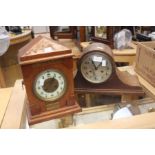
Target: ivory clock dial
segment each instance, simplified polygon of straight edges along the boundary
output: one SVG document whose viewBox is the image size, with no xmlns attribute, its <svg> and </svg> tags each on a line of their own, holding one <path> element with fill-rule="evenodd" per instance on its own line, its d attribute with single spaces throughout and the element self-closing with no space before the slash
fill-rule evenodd
<svg viewBox="0 0 155 155">
<path fill-rule="evenodd" d="M 44 101 L 54 101 L 62 97 L 64 94 L 66 90 L 66 81 L 67 83 L 65 76 L 60 71 L 56 70 L 49 69 L 44 71 L 39 74 L 34 82 L 34 92 L 36 96 L 40 99 Z"/>
<path fill-rule="evenodd" d="M 81 67 L 80 65 L 81 72 L 84 78 L 88 81 L 92 83 L 100 83 L 104 82 L 109 79 L 112 73 L 112 64 L 110 60 L 107 55 L 101 52 L 91 52 L 93 53 L 89 53 L 84 56 L 81 61 Z"/>
</svg>

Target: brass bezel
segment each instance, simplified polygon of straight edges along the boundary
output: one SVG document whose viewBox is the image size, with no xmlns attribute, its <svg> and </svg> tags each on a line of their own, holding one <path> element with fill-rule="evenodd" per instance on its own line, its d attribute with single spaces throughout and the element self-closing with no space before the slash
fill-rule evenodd
<svg viewBox="0 0 155 155">
<path fill-rule="evenodd" d="M 91 52 L 84 55 L 81 59 L 80 67 L 80 71 L 84 79 L 91 83 L 98 84 L 106 82 L 111 76 L 113 72 L 113 65 L 109 56 L 106 54 L 102 52 L 96 50 L 96 51 Z M 93 55 L 94 55 L 97 54 L 104 55 L 105 58 L 108 59 L 109 63 L 110 61 L 111 67 L 111 73 L 107 79 L 103 81 L 97 82 L 96 80 L 96 82 L 92 80 L 91 80 L 85 76 L 84 72 L 83 74 L 82 64 L 84 60 Z"/>
</svg>

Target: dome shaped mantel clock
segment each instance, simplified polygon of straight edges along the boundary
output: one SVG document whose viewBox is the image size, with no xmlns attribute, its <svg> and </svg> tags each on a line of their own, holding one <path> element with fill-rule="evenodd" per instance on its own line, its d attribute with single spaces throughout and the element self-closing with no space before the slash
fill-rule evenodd
<svg viewBox="0 0 155 155">
<path fill-rule="evenodd" d="M 98 93 L 110 95 L 118 95 L 127 94 L 143 96 L 145 94 L 144 93 L 139 83 L 138 79 L 136 75 L 132 75 L 127 72 L 120 71 L 116 66 L 114 60 L 112 51 L 110 47 L 102 43 L 93 43 L 91 44 L 85 48 L 82 55 L 81 56 L 78 61 L 78 70 L 77 74 L 75 78 L 75 92 L 78 93 Z"/>
<path fill-rule="evenodd" d="M 18 55 L 19 63 L 21 66 L 22 73 L 27 95 L 27 107 L 29 124 L 33 124 L 52 119 L 59 118 L 68 114 L 72 114 L 81 110 L 80 106 L 78 104 L 75 99 L 74 94 L 73 69 L 73 64 L 72 51 L 57 42 L 45 37 L 39 36 L 33 40 L 21 49 L 19 51 Z"/>
</svg>

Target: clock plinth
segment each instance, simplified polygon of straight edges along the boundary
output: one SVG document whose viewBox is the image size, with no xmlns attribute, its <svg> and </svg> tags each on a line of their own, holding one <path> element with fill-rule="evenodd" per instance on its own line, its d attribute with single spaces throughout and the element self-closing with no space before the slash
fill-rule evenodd
<svg viewBox="0 0 155 155">
<path fill-rule="evenodd" d="M 27 104 L 27 108 L 29 123 L 31 125 L 51 119 L 63 117 L 65 115 L 72 114 L 81 111 L 80 107 L 76 101 L 74 95 L 73 69 L 73 55 L 71 50 L 56 42 L 48 38 L 39 36 L 33 40 L 20 50 L 18 55 L 19 63 L 21 66 L 25 88 L 26 88 L 27 98 L 28 99 Z"/>
<path fill-rule="evenodd" d="M 126 79 L 129 83 L 130 81 L 130 85 L 127 83 L 122 82 L 117 76 L 118 75 L 113 75 L 110 79 L 103 83 L 98 84 L 94 84 L 89 82 L 85 80 L 80 72 L 78 72 L 74 80 L 75 81 L 74 83 L 75 89 L 75 93 L 79 94 L 82 93 L 95 93 L 109 95 L 117 95 L 128 94 L 142 96 L 144 95 L 144 92 L 139 84 L 138 85 L 138 79 L 134 76 L 128 75 L 128 73 L 123 73 L 126 74 Z M 132 81 L 134 84 L 136 81 L 137 85 L 136 83 L 133 87 Z"/>
<path fill-rule="evenodd" d="M 76 100 L 72 101 L 72 105 L 70 105 L 60 108 L 53 110 L 48 111 L 40 113 L 41 114 L 32 115 L 29 109 L 30 109 L 29 105 L 30 105 L 28 100 L 26 101 L 27 103 L 27 113 L 29 125 L 31 125 L 45 121 L 49 121 L 48 120 L 60 118 L 66 115 L 73 114 L 81 111 L 81 107 L 80 109 L 79 105 Z"/>
</svg>

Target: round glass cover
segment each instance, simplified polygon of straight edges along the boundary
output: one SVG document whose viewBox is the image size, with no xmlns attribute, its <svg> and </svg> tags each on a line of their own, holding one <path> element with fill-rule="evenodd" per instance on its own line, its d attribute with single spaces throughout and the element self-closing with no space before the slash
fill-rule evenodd
<svg viewBox="0 0 155 155">
<path fill-rule="evenodd" d="M 112 73 L 112 64 L 108 56 L 105 54 L 101 52 L 96 52 L 98 51 L 94 52 L 93 52 L 85 55 L 82 59 L 81 66 L 80 65 L 81 72 L 84 78 L 88 81 L 92 83 L 100 83 L 104 82 L 109 79 Z"/>
<path fill-rule="evenodd" d="M 48 69 L 50 70 L 46 70 L 40 73 L 39 73 L 34 82 L 34 84 L 33 89 L 36 96 L 40 99 L 44 101 L 54 101 L 60 98 L 64 95 L 65 91 L 66 91 L 67 83 L 66 79 L 63 73 L 57 70 L 56 70 Z"/>
</svg>

